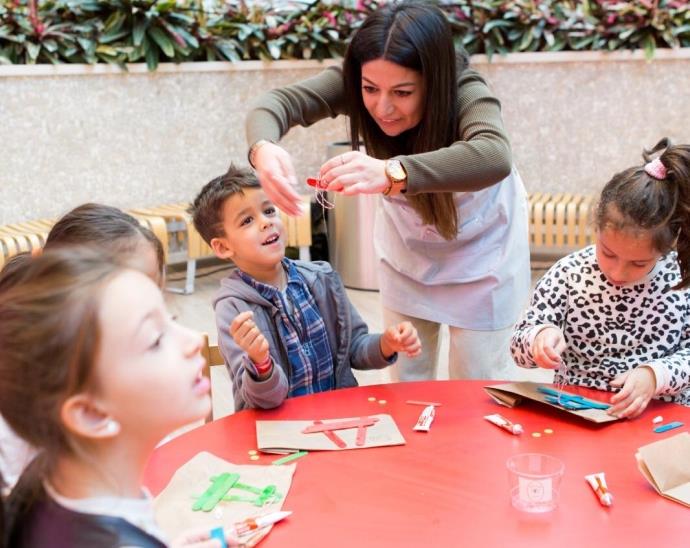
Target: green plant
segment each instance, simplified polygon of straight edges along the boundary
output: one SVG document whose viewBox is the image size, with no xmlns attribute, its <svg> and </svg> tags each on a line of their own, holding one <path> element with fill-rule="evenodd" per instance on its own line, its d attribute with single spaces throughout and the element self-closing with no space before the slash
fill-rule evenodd
<svg viewBox="0 0 690 548">
<path fill-rule="evenodd" d="M 328 1 L 256 2 L 213 0 L 0 0 L 0 63 L 112 63 L 125 67 L 127 63 L 146 62 L 151 71 L 161 62 L 228 60 L 322 59 L 341 56 L 351 35 L 371 11 L 384 4 L 386 0 Z M 657 47 L 690 47 L 690 9 L 687 0 L 640 0 L 633 2 L 610 0 L 460 0 L 455 2 L 439 2 L 452 24 L 457 42 L 471 53 L 501 54 L 528 51 L 643 49 L 651 59 Z"/>
</svg>

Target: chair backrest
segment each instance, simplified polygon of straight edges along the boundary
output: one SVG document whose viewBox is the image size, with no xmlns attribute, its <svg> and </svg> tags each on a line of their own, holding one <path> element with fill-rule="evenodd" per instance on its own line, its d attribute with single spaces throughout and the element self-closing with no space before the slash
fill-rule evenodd
<svg viewBox="0 0 690 548">
<path fill-rule="evenodd" d="M 204 346 L 202 350 L 202 354 L 206 360 L 207 364 L 205 368 L 204 374 L 208 376 L 210 375 L 208 370 L 209 370 L 211 366 L 221 365 L 225 365 L 224 359 L 218 345 L 211 345 L 207 334 L 204 334 Z"/>
<path fill-rule="evenodd" d="M 203 335 L 204 339 L 201 352 L 206 361 L 206 364 L 203 371 L 204 376 L 205 376 L 211 380 L 210 369 L 213 366 L 224 365 L 224 359 L 218 345 L 211 345 L 208 335 L 204 333 Z M 206 422 L 212 421 L 212 413 L 206 418 Z M 213 393 L 211 389 L 211 398 L 213 398 Z"/>
</svg>

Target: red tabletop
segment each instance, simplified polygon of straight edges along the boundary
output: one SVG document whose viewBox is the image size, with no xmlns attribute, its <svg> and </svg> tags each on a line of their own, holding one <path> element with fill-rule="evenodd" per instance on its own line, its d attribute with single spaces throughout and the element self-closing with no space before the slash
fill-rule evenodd
<svg viewBox="0 0 690 548">
<path fill-rule="evenodd" d="M 300 459 L 283 508 L 295 513 L 275 526 L 262 547 L 339 546 L 436 546 L 552 546 L 557 548 L 576 546 L 687 546 L 690 541 L 690 510 L 657 494 L 638 471 L 634 456 L 638 447 L 677 434 L 685 428 L 654 434 L 651 419 L 660 413 L 666 422 L 678 420 L 690 426 L 690 408 L 654 401 L 640 418 L 597 425 L 537 403 L 525 403 L 511 410 L 498 405 L 482 389 L 489 381 L 434 381 L 357 387 L 290 399 L 279 408 L 268 411 L 246 410 L 213 422 L 181 436 L 156 449 L 149 462 L 144 482 L 155 495 L 166 485 L 175 470 L 200 451 L 206 451 L 237 464 L 269 464 L 277 455 L 263 455 L 259 461 L 249 461 L 248 450 L 256 448 L 255 419 L 329 419 L 386 413 L 393 417 L 406 440 L 406 445 L 370 449 L 312 452 Z M 537 515 L 521 512 L 511 507 L 506 462 L 508 456 L 525 452 L 545 453 L 563 459 L 565 466 L 558 509 Z M 603 471 L 615 499 L 612 508 L 602 507 L 583 476 Z M 412 431 L 423 407 L 404 403 L 409 399 L 441 402 L 429 433 Z M 496 412 L 523 425 L 525 432 L 517 437 L 487 422 L 482 416 Z M 367 401 L 369 397 L 386 400 L 385 404 Z M 542 434 L 545 428 L 553 429 L 553 434 Z M 532 437 L 532 432 L 542 432 L 541 438 Z"/>
</svg>

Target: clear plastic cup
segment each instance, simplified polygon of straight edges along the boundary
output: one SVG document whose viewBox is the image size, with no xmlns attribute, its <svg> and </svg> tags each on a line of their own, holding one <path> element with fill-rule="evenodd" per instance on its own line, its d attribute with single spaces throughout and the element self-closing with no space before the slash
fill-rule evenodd
<svg viewBox="0 0 690 548">
<path fill-rule="evenodd" d="M 540 513 L 552 511 L 556 508 L 559 496 L 561 479 L 563 475 L 565 466 L 562 461 L 549 455 L 534 453 L 527 453 L 511 456 L 507 461 L 507 467 L 509 472 L 510 492 L 512 505 L 519 510 L 532 513 Z"/>
</svg>

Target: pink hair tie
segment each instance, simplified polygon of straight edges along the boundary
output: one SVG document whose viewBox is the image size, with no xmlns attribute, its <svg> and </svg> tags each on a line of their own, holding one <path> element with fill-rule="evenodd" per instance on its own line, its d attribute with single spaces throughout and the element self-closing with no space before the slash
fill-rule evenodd
<svg viewBox="0 0 690 548">
<path fill-rule="evenodd" d="M 667 176 L 667 170 L 666 168 L 659 158 L 655 158 L 655 159 L 647 163 L 644 167 L 645 172 L 654 179 L 659 180 L 665 180 Z"/>
</svg>

